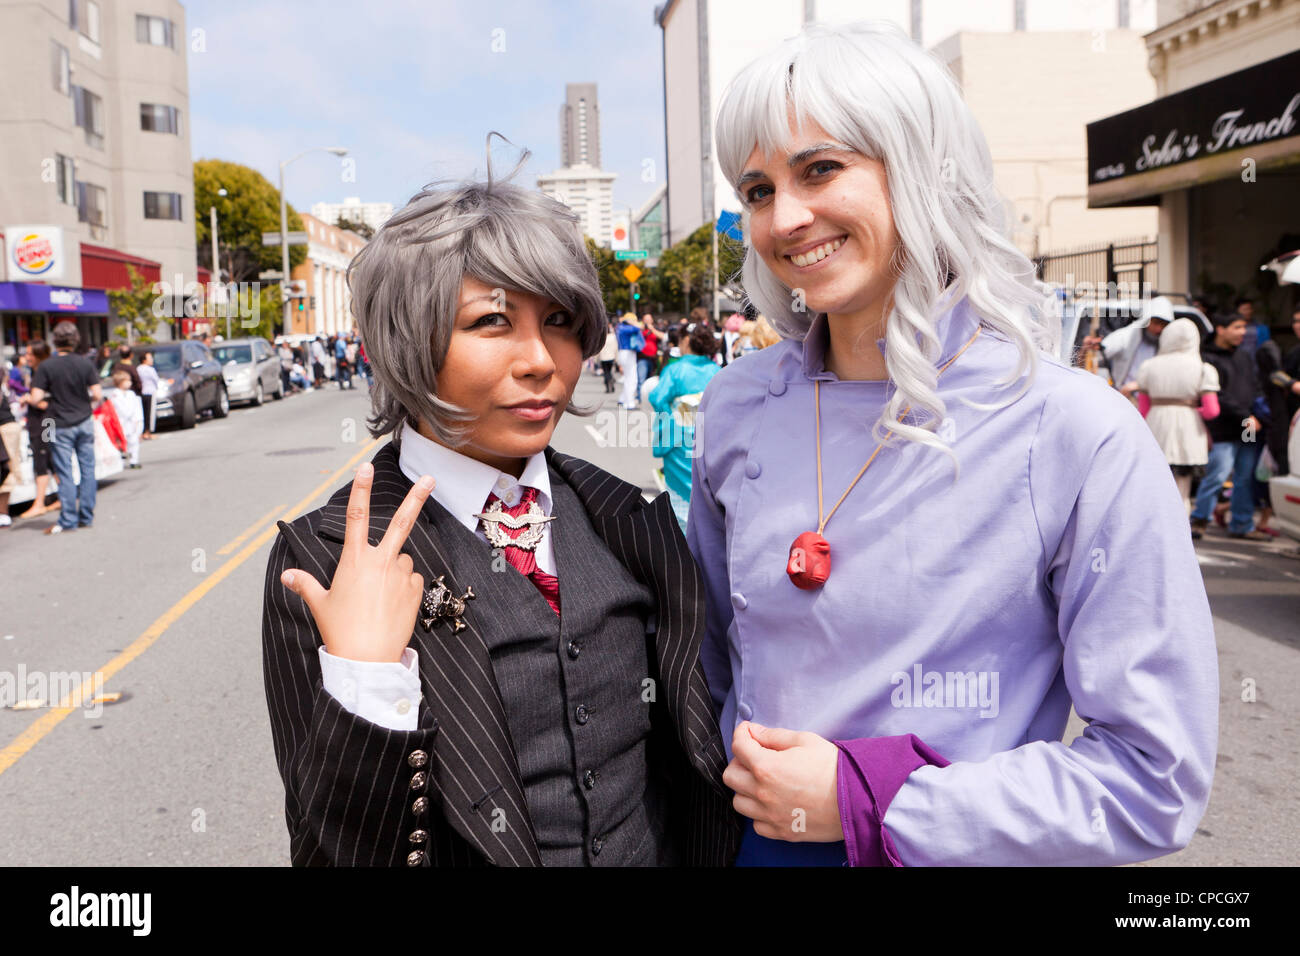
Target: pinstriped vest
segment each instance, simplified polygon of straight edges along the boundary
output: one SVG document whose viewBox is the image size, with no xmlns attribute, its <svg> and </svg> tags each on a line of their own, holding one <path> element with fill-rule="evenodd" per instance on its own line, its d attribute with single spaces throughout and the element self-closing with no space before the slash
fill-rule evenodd
<svg viewBox="0 0 1300 956">
<path fill-rule="evenodd" d="M 518 764 L 526 801 L 543 865 L 658 865 L 676 862 L 666 834 L 666 793 L 648 752 L 652 704 L 643 698 L 658 696 L 645 623 L 654 606 L 653 594 L 616 559 L 593 530 L 584 507 L 571 489 L 553 469 L 549 470 L 555 522 L 550 524 L 563 615 L 557 617 L 535 586 L 501 556 L 495 556 L 478 540 L 484 572 L 469 578 L 477 596 L 468 611 L 482 627 Z"/>
</svg>

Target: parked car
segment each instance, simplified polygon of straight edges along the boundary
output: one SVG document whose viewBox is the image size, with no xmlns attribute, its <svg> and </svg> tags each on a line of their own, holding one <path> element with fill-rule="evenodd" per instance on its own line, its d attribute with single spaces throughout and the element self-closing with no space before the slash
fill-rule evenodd
<svg viewBox="0 0 1300 956">
<path fill-rule="evenodd" d="M 1291 472 L 1287 475 L 1275 475 L 1268 483 L 1275 524 L 1281 532 L 1300 542 L 1300 470 L 1300 426 L 1300 411 L 1291 419 L 1287 451 Z"/>
<path fill-rule="evenodd" d="M 247 402 L 260 407 L 268 394 L 277 400 L 285 397 L 279 359 L 269 342 L 261 336 L 220 341 L 213 344 L 212 351 L 214 358 L 220 364 L 229 399 L 234 402 Z"/>
<path fill-rule="evenodd" d="M 1144 301 L 1137 299 L 1115 299 L 1097 303 L 1076 304 L 1067 321 L 1077 323 L 1073 329 L 1065 327 L 1067 341 L 1072 338 L 1076 355 L 1082 346 L 1083 340 L 1089 333 L 1094 312 L 1099 313 L 1097 335 L 1103 337 L 1140 319 L 1143 313 Z M 1196 323 L 1203 337 L 1213 333 L 1213 324 L 1199 309 L 1187 304 L 1173 302 L 1174 319 L 1189 318 Z M 1177 297 L 1186 298 L 1182 294 L 1160 293 L 1171 298 Z"/>
<path fill-rule="evenodd" d="M 181 428 L 193 428 L 201 412 L 211 410 L 215 418 L 225 418 L 229 410 L 229 398 L 221 367 L 201 341 L 181 340 L 133 347 L 134 362 L 140 363 L 145 352 L 152 352 L 159 381 L 158 390 L 154 397 L 156 421 L 160 424 L 167 421 L 177 422 Z"/>
</svg>

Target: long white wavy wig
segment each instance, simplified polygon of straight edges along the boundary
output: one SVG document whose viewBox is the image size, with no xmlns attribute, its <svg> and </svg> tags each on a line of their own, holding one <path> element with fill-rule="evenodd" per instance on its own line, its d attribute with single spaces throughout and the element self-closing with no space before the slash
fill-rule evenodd
<svg viewBox="0 0 1300 956">
<path fill-rule="evenodd" d="M 935 320 L 965 295 L 983 323 L 1019 345 L 1020 361 L 997 385 L 1006 386 L 1028 373 L 1023 388 L 1006 401 L 1014 401 L 1033 383 L 1039 351 L 1056 352 L 1061 323 L 1046 307 L 1050 290 L 1036 279 L 1032 263 L 1007 239 L 1003 203 L 994 186 L 992 164 L 986 142 L 949 71 L 892 24 L 875 20 L 832 25 L 813 23 L 743 69 L 724 90 L 716 120 L 717 155 L 723 172 L 734 188 L 753 149 L 768 155 L 790 143 L 789 109 L 801 128 L 809 117 L 834 138 L 884 165 L 899 247 L 892 262 L 897 277 L 886 321 L 886 365 L 895 389 L 874 428 L 877 440 L 910 439 L 951 452 L 934 434 L 946 411 L 935 385 L 940 346 Z M 748 297 L 785 338 L 804 339 L 814 314 L 795 310 L 793 291 L 775 276 L 751 245 L 746 252 L 741 276 Z M 897 421 L 909 405 L 912 409 L 904 423 Z"/>
</svg>

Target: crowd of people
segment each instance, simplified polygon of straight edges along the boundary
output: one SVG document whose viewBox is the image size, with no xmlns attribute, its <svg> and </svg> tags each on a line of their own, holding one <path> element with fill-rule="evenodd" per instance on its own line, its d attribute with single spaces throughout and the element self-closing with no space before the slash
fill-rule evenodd
<svg viewBox="0 0 1300 956">
<path fill-rule="evenodd" d="M 603 350 L 588 361 L 589 370 L 602 375 L 606 395 L 617 391 L 615 367 L 621 375 L 620 409 L 639 409 L 647 399 L 655 415 L 653 454 L 664 461 L 660 474 L 682 529 L 686 528 L 691 486 L 691 464 L 694 435 L 694 412 L 709 381 L 721 368 L 750 353 L 780 342 L 780 337 L 763 315 L 754 310 L 727 313 L 716 330 L 706 309 L 699 306 L 673 323 L 646 313 L 639 318 L 631 311 L 609 321 Z"/>
<path fill-rule="evenodd" d="M 140 442 L 153 440 L 156 428 L 155 396 L 160 385 L 152 351 L 139 352 L 130 345 L 84 345 L 75 322 L 60 322 L 52 332 L 53 346 L 42 338 L 30 341 L 0 378 L 0 528 L 11 527 L 14 519 L 24 520 L 58 510 L 60 519 L 43 533 L 50 535 L 93 526 L 96 496 L 94 416 L 105 415 L 110 436 L 123 446 L 124 468 L 141 469 Z M 373 385 L 370 365 L 359 337 L 354 329 L 346 334 L 321 335 L 297 344 L 279 336 L 275 342 L 285 394 L 310 391 L 332 382 L 342 389 L 355 387 L 354 377 Z M 10 495 L 19 484 L 24 430 L 31 451 L 35 492 L 31 506 L 15 516 L 9 516 Z M 58 482 L 59 506 L 46 504 L 51 473 Z M 209 349 L 223 340 L 205 331 L 192 337 Z M 105 395 L 101 382 L 109 378 L 114 386 Z M 112 416 L 100 410 L 103 402 L 112 406 Z"/>
<path fill-rule="evenodd" d="M 1237 298 L 1231 311 L 1217 311 L 1208 299 L 1198 298 L 1192 303 L 1211 319 L 1213 331 L 1206 335 L 1191 318 L 1175 318 L 1171 302 L 1163 296 L 1146 302 L 1140 319 L 1101 338 L 1084 338 L 1084 349 L 1100 356 L 1097 371 L 1140 408 L 1166 456 L 1185 501 L 1190 503 L 1191 537 L 1201 538 L 1212 520 L 1233 538 L 1266 542 L 1280 534 L 1269 525 L 1272 515 L 1267 480 L 1274 474 L 1289 474 L 1288 442 L 1290 422 L 1300 408 L 1300 343 L 1284 353 L 1248 297 Z M 1300 340 L 1300 307 L 1291 316 L 1291 331 Z M 1230 482 L 1230 500 L 1219 501 Z"/>
<path fill-rule="evenodd" d="M 319 334 L 314 338 L 301 342 L 294 343 L 283 337 L 277 337 L 275 344 L 285 393 L 307 392 L 334 382 L 340 390 L 355 388 L 354 376 L 365 381 L 368 390 L 374 382 L 364 345 L 354 329 L 345 334 Z"/>
</svg>

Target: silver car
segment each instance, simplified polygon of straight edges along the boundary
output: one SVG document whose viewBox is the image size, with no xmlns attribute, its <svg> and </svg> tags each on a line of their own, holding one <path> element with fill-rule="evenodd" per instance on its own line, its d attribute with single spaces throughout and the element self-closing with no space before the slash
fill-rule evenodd
<svg viewBox="0 0 1300 956">
<path fill-rule="evenodd" d="M 267 395 L 280 400 L 284 395 L 279 359 L 270 343 L 259 336 L 214 342 L 211 347 L 212 354 L 221 367 L 230 402 L 247 402 L 257 406 L 263 405 Z"/>
</svg>

